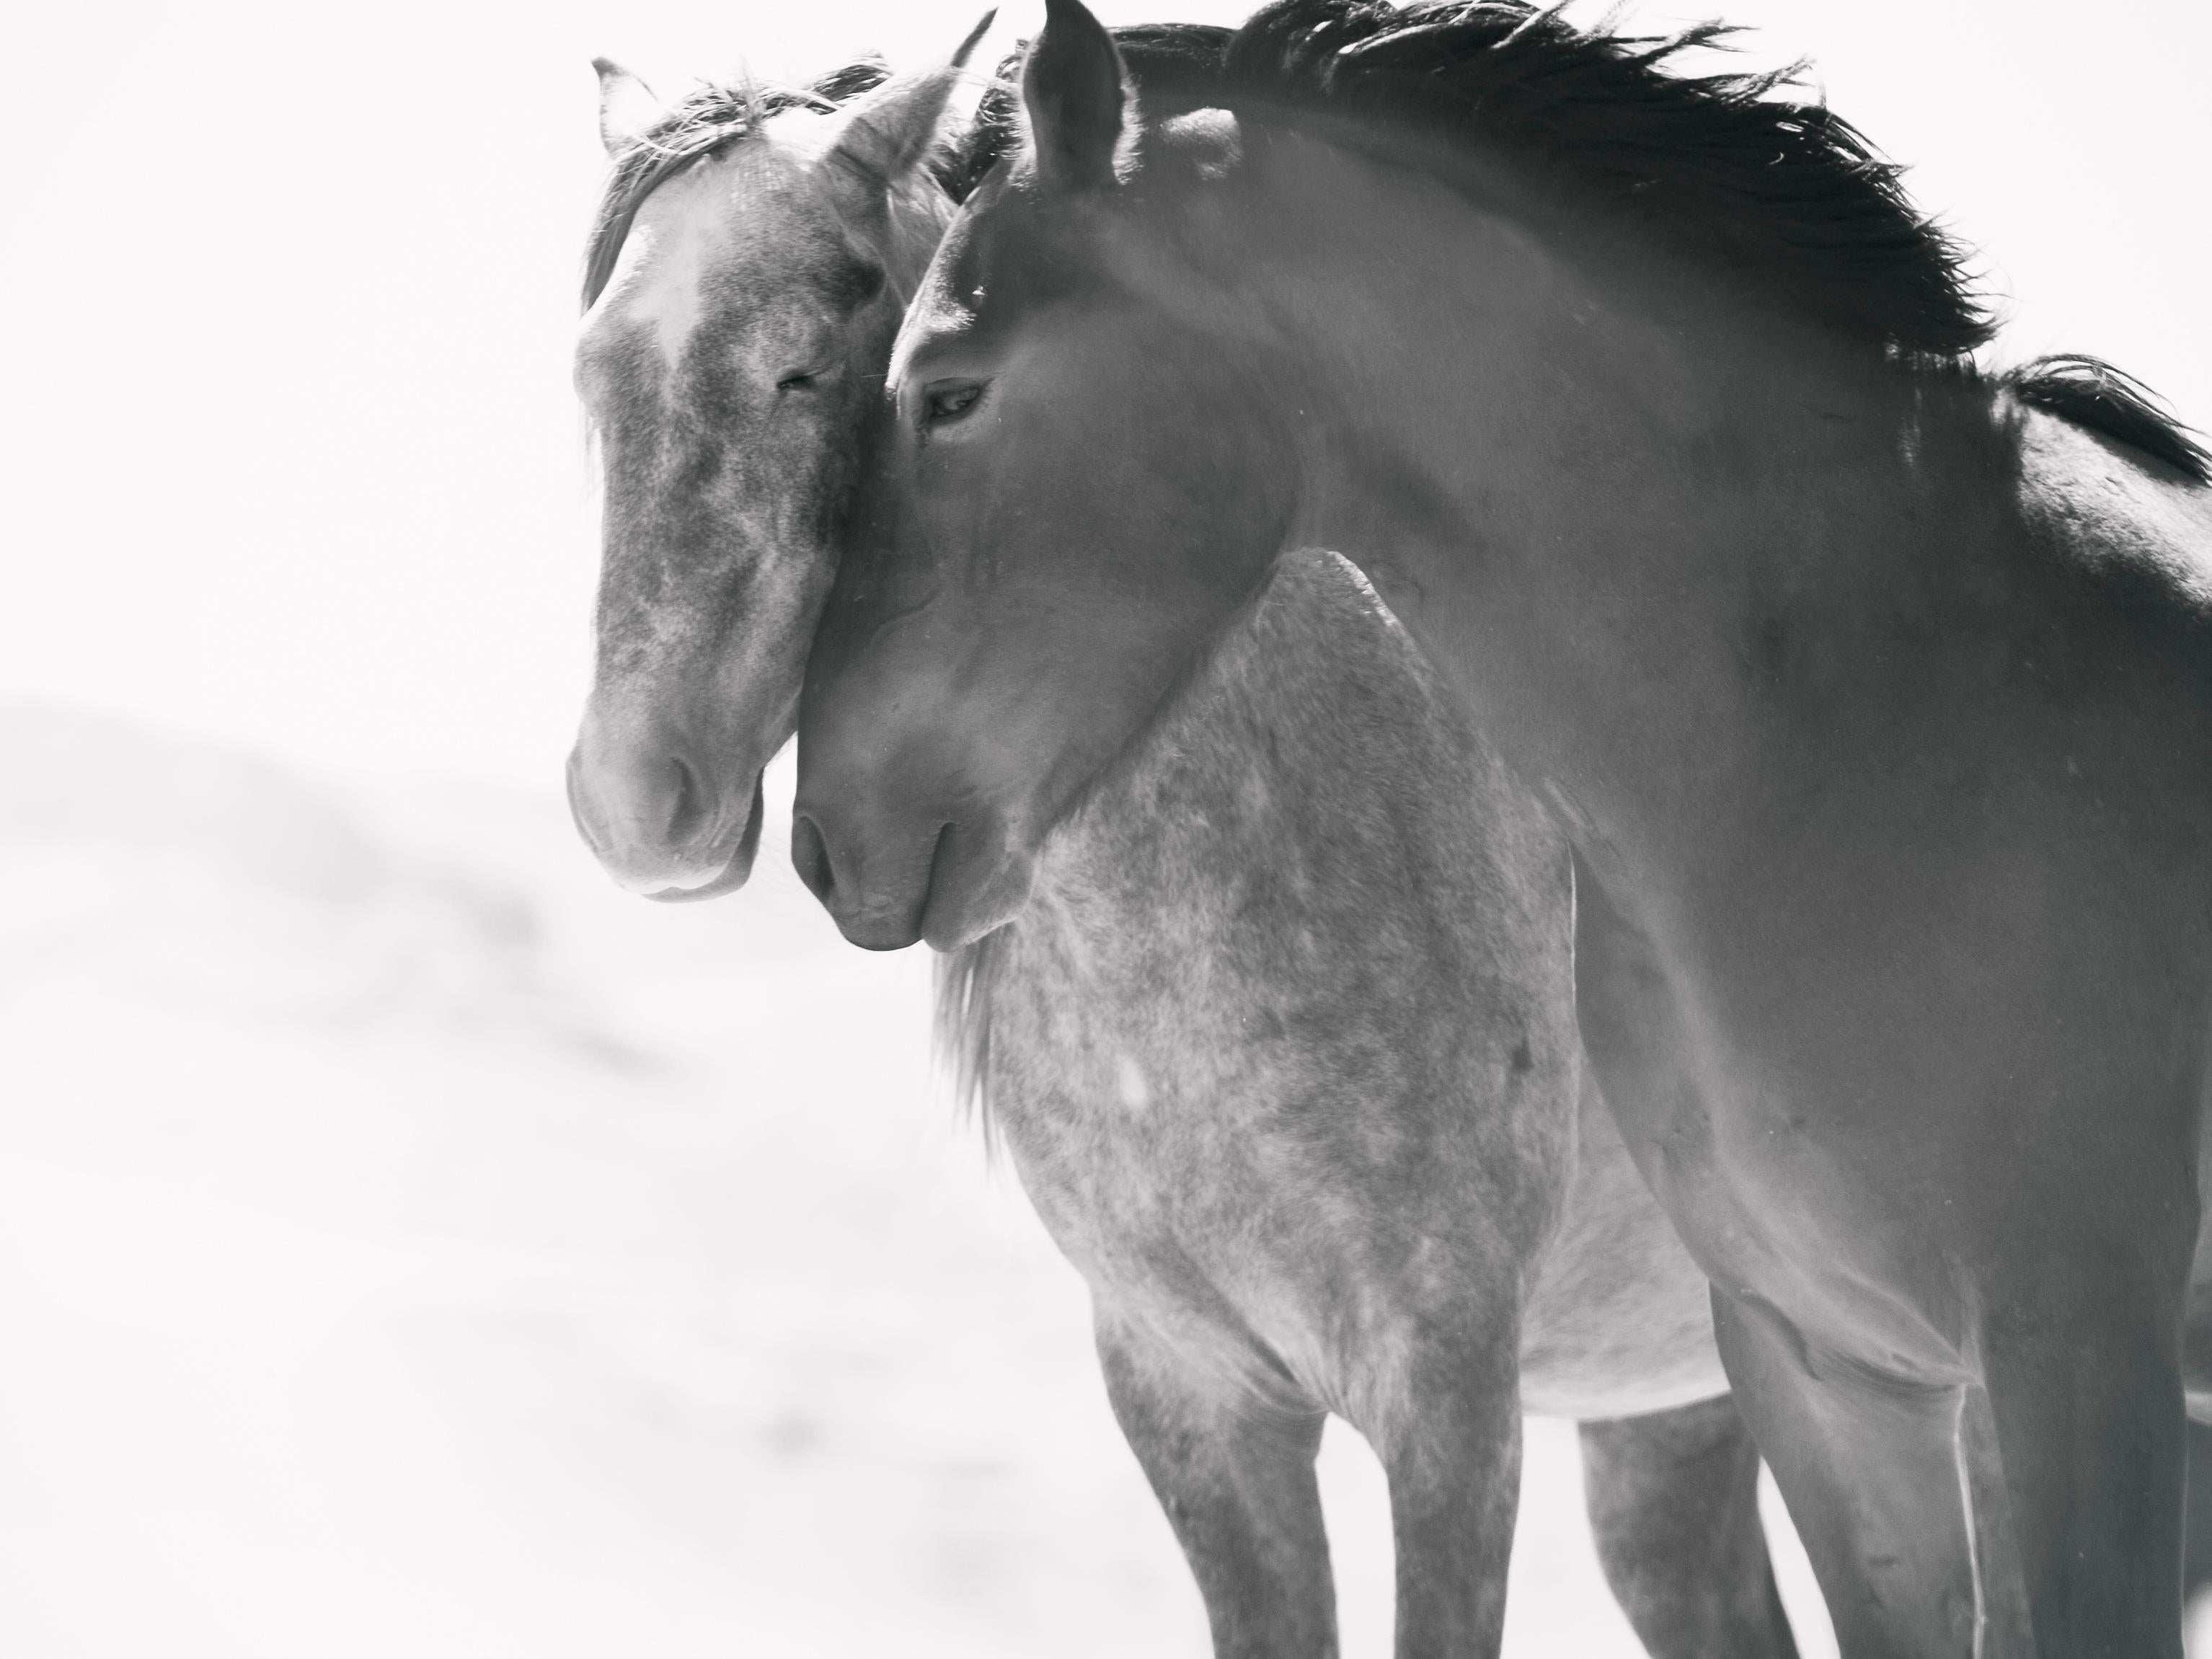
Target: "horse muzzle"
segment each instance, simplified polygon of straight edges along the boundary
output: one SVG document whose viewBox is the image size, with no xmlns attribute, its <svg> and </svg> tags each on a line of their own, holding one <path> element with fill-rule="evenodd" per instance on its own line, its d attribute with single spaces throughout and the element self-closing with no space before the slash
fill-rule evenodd
<svg viewBox="0 0 2212 1659">
<path fill-rule="evenodd" d="M 748 879 L 757 848 L 764 807 L 759 768 L 751 769 L 749 799 L 694 758 L 662 745 L 641 753 L 594 744 L 589 726 L 568 760 L 567 787 L 572 816 L 580 836 L 617 884 L 627 890 L 662 902 L 696 902 L 733 891 Z M 736 804 L 747 799 L 742 815 Z"/>
<path fill-rule="evenodd" d="M 792 854 L 794 871 L 827 908 L 848 942 L 872 950 L 892 951 L 922 940 L 939 951 L 957 949 L 1005 925 L 1025 905 L 1034 880 L 1035 858 L 1014 848 L 999 826 L 926 817 L 863 828 L 825 802 L 805 799 L 794 806 Z"/>
</svg>

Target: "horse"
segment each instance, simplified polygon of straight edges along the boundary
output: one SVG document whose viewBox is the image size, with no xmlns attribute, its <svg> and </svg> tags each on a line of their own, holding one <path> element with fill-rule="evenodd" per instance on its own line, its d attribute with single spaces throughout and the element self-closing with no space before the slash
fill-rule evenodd
<svg viewBox="0 0 2212 1659">
<path fill-rule="evenodd" d="M 1728 1378 L 1796 1520 L 1847 1654 L 2179 1655 L 2185 1389 L 2208 1402 L 2183 1332 L 2199 1231 L 2199 1154 L 2212 947 L 2212 465 L 2126 375 L 2085 358 L 1986 374 L 1973 361 L 1991 331 L 1952 247 L 1851 126 L 1769 77 L 1691 75 L 1672 61 L 1718 26 L 1642 40 L 1516 0 L 1280 0 L 1255 14 L 1215 58 L 1203 105 L 1156 117 L 1127 97 L 1115 45 L 1076 0 L 1054 0 L 1024 74 L 1028 142 L 970 196 L 902 324 L 845 556 L 806 667 L 793 855 L 850 939 L 958 950 L 1019 915 L 1049 860 L 1048 839 L 1225 647 L 1287 554 L 1328 547 L 1354 562 L 1571 849 L 1577 1016 L 1588 1056 L 1640 1172 L 1705 1274 Z"/>
<path fill-rule="evenodd" d="M 1089 1283 L 1109 1401 L 1190 1562 L 1219 1655 L 1309 1659 L 1334 1652 L 1333 1594 L 1312 1463 L 1327 1409 L 1364 1430 L 1390 1468 L 1401 1654 L 1494 1646 L 1512 1522 L 1522 1408 L 1581 1419 L 1586 1495 L 1601 1565 L 1640 1639 L 1666 1659 L 1775 1659 L 1795 1653 L 1757 1516 L 1758 1455 L 1723 1388 L 1703 1280 L 1644 1189 L 1581 1060 L 1571 1020 L 1565 849 L 1348 565 L 1322 554 L 1291 562 L 1202 682 L 1056 836 L 1023 915 L 939 964 L 945 1042 L 1053 1237 Z M 616 878 L 656 898 L 709 897 L 744 881 L 757 834 L 759 764 L 788 726 L 804 643 L 839 556 L 848 492 L 897 321 L 958 196 L 1011 137 L 1002 94 L 960 143 L 936 143 L 951 70 L 893 81 L 864 64 L 803 91 L 705 89 L 665 112 L 634 76 L 603 64 L 602 125 L 615 167 L 588 252 L 578 374 L 607 475 L 599 674 L 568 775 L 578 825 Z M 1167 109 L 1186 63 L 1218 55 L 1226 31 L 1154 29 L 1120 36 L 1146 95 Z"/>
</svg>

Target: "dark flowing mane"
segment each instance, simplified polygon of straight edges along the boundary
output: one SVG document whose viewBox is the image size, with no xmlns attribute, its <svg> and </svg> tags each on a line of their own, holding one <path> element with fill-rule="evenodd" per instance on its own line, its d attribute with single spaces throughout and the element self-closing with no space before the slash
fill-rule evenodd
<svg viewBox="0 0 2212 1659">
<path fill-rule="evenodd" d="M 1900 170 L 1825 105 L 1781 96 L 1803 66 L 1761 74 L 1678 74 L 1672 61 L 1689 48 L 1722 46 L 1734 30 L 1708 22 L 1662 39 L 1581 29 L 1526 0 L 1443 0 L 1401 8 L 1375 0 L 1278 0 L 1251 17 L 1227 49 L 1223 71 L 1232 94 L 1401 125 L 1413 122 L 1533 155 L 1583 185 L 1737 264 L 1762 269 L 1816 311 L 1903 352 L 1957 358 L 1987 341 L 1993 326 L 1965 270 L 1963 249 L 1911 204 L 1899 183 Z"/>
<path fill-rule="evenodd" d="M 1972 373 L 1971 353 L 1990 339 L 1995 325 L 1973 289 L 1963 248 L 1911 203 L 1900 169 L 1826 106 L 1784 97 L 1803 65 L 1762 74 L 1686 75 L 1673 62 L 1690 48 L 1723 46 L 1734 29 L 1707 22 L 1662 39 L 1578 29 L 1529 0 L 1434 0 L 1401 7 L 1380 0 L 1274 0 L 1222 44 L 1215 96 L 1230 105 L 1250 100 L 1429 126 L 1534 155 L 1676 236 L 1718 248 L 1731 263 L 1763 271 L 1812 310 L 1910 357 Z M 2019 399 L 2140 450 L 2198 483 L 2212 483 L 2212 455 L 2141 382 L 2094 357 L 2049 356 L 2002 376 L 1997 384 Z M 1178 79 L 1206 74 L 1200 42 L 1184 41 Z"/>
<path fill-rule="evenodd" d="M 587 243 L 582 289 L 583 309 L 588 310 L 604 290 L 641 203 L 665 181 L 731 143 L 756 135 L 765 119 L 786 109 L 802 108 L 827 112 L 881 85 L 890 76 L 890 66 L 879 58 L 867 57 L 835 70 L 805 87 L 702 85 L 674 105 L 635 143 L 616 158 Z"/>
</svg>

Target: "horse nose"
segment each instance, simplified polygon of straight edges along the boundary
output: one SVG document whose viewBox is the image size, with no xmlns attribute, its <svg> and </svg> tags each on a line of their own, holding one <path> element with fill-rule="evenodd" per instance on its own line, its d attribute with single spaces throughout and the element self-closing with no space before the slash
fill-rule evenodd
<svg viewBox="0 0 2212 1659">
<path fill-rule="evenodd" d="M 909 838 L 884 826 L 873 836 L 854 825 L 823 823 L 830 815 L 803 808 L 794 811 L 791 849 L 793 869 L 831 915 L 848 941 L 868 950 L 890 951 L 905 948 L 921 938 L 923 915 L 929 900 L 934 854 L 943 829 L 932 831 L 920 848 L 904 844 Z"/>
<path fill-rule="evenodd" d="M 801 814 L 793 816 L 791 855 L 794 871 L 806 887 L 826 908 L 831 905 L 836 880 L 827 844 L 822 832 L 811 816 Z"/>
<path fill-rule="evenodd" d="M 640 894 L 692 891 L 721 882 L 730 875 L 738 824 L 722 823 L 721 801 L 699 758 L 669 741 L 617 742 L 588 720 L 566 767 L 568 794 L 573 820 L 583 840 L 619 885 Z"/>
<path fill-rule="evenodd" d="M 572 817 L 580 834 L 594 853 L 605 856 L 622 839 L 617 821 L 627 819 L 625 828 L 671 847 L 681 845 L 701 829 L 708 811 L 695 768 L 680 755 L 672 755 L 627 767 L 629 775 L 615 781 L 600 775 L 594 788 L 582 785 L 583 764 L 580 746 L 569 756 L 567 769 L 568 795 Z"/>
</svg>

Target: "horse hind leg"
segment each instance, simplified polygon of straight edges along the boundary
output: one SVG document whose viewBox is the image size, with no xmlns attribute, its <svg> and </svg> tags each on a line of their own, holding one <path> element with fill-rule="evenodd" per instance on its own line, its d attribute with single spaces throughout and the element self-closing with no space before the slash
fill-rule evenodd
<svg viewBox="0 0 2212 1659">
<path fill-rule="evenodd" d="M 1757 1506 L 1759 1455 L 1732 1397 L 1725 1395 L 1679 1408 L 1580 1425 L 1585 1501 L 1599 1559 L 1617 1601 L 1652 1659 L 1796 1659 L 1797 1650 L 1778 1589 Z"/>
<path fill-rule="evenodd" d="M 1116 1317 L 1102 1305 L 1096 1310 L 1095 1332 L 1108 1394 L 1117 1419 L 1182 1546 L 1207 1611 L 1215 1659 L 1335 1659 L 1337 1641 L 1333 1583 L 1315 1468 L 1325 1416 L 1319 1408 L 1261 1396 L 1200 1366 L 1133 1322 Z"/>
</svg>

